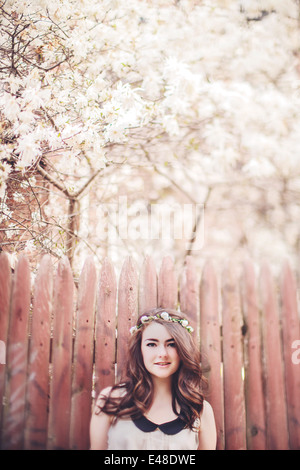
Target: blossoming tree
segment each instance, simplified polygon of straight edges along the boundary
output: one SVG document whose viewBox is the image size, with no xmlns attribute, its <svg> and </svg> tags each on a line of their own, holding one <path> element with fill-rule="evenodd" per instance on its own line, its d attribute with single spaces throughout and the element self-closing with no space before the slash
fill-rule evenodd
<svg viewBox="0 0 300 470">
<path fill-rule="evenodd" d="M 218 246 L 226 246 L 226 239 L 235 239 L 230 249 L 246 245 L 252 254 L 259 256 L 271 239 L 281 252 L 295 253 L 300 241 L 294 221 L 299 215 L 299 82 L 299 2 L 274 0 L 249 1 L 245 0 L 183 0 L 179 1 L 113 0 L 53 0 L 20 1 L 0 0 L 1 25 L 0 68 L 1 81 L 0 102 L 1 128 L 0 156 L 1 238 L 3 248 L 13 253 L 24 249 L 34 254 L 46 250 L 58 258 L 66 252 L 71 260 L 88 250 L 99 256 L 113 249 L 110 238 L 101 230 L 110 204 L 119 204 L 120 196 L 126 196 L 133 220 L 140 213 L 139 225 L 148 217 L 150 204 L 205 204 L 205 215 L 209 230 L 208 252 Z M 146 243 L 137 244 L 137 237 L 122 239 L 126 249 L 144 252 Z M 189 249 L 185 244 L 184 254 L 193 248 L 193 236 L 199 227 L 199 217 L 191 231 Z M 146 238 L 150 249 L 166 248 Z M 170 246 L 173 251 L 177 246 L 174 240 Z"/>
</svg>

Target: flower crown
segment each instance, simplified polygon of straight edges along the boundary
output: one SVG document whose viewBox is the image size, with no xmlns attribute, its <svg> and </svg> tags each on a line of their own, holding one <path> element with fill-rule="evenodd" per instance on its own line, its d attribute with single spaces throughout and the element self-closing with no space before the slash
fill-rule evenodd
<svg viewBox="0 0 300 470">
<path fill-rule="evenodd" d="M 193 327 L 189 325 L 189 323 L 187 319 L 176 318 L 171 316 L 165 311 L 161 312 L 154 315 L 143 315 L 140 320 L 140 324 L 132 327 L 130 330 L 130 333 L 133 334 L 143 326 L 144 324 L 154 320 L 161 319 L 165 321 L 170 321 L 176 323 L 178 323 L 190 333 L 194 331 Z"/>
</svg>

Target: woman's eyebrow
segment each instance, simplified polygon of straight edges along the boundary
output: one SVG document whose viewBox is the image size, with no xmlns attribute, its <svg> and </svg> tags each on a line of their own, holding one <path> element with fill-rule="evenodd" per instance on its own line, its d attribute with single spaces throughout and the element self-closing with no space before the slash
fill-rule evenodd
<svg viewBox="0 0 300 470">
<path fill-rule="evenodd" d="M 154 338 L 145 338 L 144 342 L 145 341 L 159 342 L 159 340 Z M 167 339 L 166 342 L 174 342 L 174 338 L 169 338 L 171 339 Z"/>
</svg>

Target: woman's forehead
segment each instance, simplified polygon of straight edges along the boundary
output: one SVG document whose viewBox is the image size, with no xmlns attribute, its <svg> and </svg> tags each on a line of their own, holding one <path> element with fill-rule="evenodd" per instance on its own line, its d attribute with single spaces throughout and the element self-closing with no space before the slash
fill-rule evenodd
<svg viewBox="0 0 300 470">
<path fill-rule="evenodd" d="M 142 336 L 144 340 L 148 338 L 157 339 L 161 340 L 162 341 L 166 341 L 173 338 L 165 326 L 155 321 L 153 321 L 144 329 L 143 334 Z"/>
</svg>

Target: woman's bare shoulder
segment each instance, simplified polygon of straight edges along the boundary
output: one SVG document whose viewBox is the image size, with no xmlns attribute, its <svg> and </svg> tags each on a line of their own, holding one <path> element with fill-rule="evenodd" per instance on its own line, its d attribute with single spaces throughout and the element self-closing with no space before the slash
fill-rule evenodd
<svg viewBox="0 0 300 470">
<path fill-rule="evenodd" d="M 208 401 L 204 400 L 203 403 L 203 414 L 205 414 L 207 416 L 213 416 L 213 409 L 211 405 Z"/>
<path fill-rule="evenodd" d="M 203 404 L 203 408 L 201 417 L 199 433 L 199 449 L 207 449 L 214 450 L 216 447 L 216 441 L 217 437 L 216 432 L 216 427 L 213 409 L 208 401 L 204 400 Z"/>
</svg>

